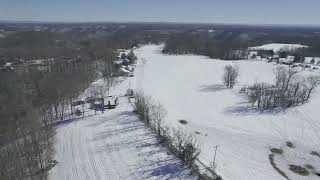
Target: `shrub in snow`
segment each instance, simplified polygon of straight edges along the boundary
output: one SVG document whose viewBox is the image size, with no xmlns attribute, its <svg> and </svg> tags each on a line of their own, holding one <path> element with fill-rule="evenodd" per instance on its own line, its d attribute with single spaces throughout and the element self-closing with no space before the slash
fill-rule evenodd
<svg viewBox="0 0 320 180">
<path fill-rule="evenodd" d="M 292 144 L 294 143 L 288 141 L 287 143 L 286 141 L 286 145 L 291 148 L 292 148 L 296 147 Z"/>
<path fill-rule="evenodd" d="M 185 125 L 185 124 L 189 123 L 185 120 L 179 120 L 180 123 Z"/>
<path fill-rule="evenodd" d="M 194 162 L 197 158 L 199 156 L 200 152 L 199 146 L 197 142 L 193 136 L 186 133 L 180 130 L 173 129 L 172 138 L 173 136 L 173 144 L 177 152 L 178 156 L 183 162 L 190 167 L 194 164 Z"/>
</svg>

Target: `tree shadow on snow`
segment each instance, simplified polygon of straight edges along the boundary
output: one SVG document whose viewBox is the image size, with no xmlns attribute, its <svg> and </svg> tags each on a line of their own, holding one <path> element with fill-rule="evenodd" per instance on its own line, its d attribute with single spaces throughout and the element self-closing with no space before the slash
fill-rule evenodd
<svg viewBox="0 0 320 180">
<path fill-rule="evenodd" d="M 145 166 L 147 167 L 151 167 L 147 170 L 146 170 L 139 172 L 146 175 L 146 176 L 140 179 L 155 179 L 153 178 L 160 179 L 177 179 L 177 177 L 179 177 L 183 179 L 184 174 L 181 173 L 186 170 L 182 163 L 175 159 L 171 158 L 165 158 L 165 159 L 154 161 L 152 161 Z M 143 169 L 146 167 L 139 167 Z"/>
<path fill-rule="evenodd" d="M 74 122 L 77 121 L 88 120 L 86 119 L 94 116 L 96 115 L 87 115 L 83 117 L 81 116 L 72 118 L 63 120 L 59 120 L 52 123 L 51 125 L 55 127 L 62 127 Z"/>
<path fill-rule="evenodd" d="M 227 89 L 224 85 L 220 84 L 214 84 L 212 85 L 201 85 L 198 90 L 200 92 L 216 92 L 221 91 Z"/>
<path fill-rule="evenodd" d="M 100 117 L 92 123 L 86 126 L 90 127 L 99 126 L 107 122 L 107 121 L 111 121 L 117 119 L 117 121 L 119 121 L 123 119 L 126 119 L 135 115 L 134 114 L 132 111 L 123 111 L 125 112 L 121 112 L 111 116 L 105 117 Z M 132 122 L 127 122 L 128 124 Z"/>
<path fill-rule="evenodd" d="M 277 114 L 285 112 L 285 109 L 281 108 L 271 109 L 262 109 L 255 107 L 253 107 L 248 105 L 245 105 L 241 106 L 235 106 L 226 108 L 224 112 L 225 114 L 229 114 L 239 116 L 244 116 L 257 115 L 262 114 L 277 115 Z"/>
<path fill-rule="evenodd" d="M 152 170 L 151 175 L 154 176 L 161 177 L 165 176 L 179 173 L 182 169 L 183 168 L 181 164 L 177 162 L 176 163 L 164 164 L 163 165 L 156 168 Z"/>
<path fill-rule="evenodd" d="M 99 132 L 94 136 L 93 140 L 96 141 L 101 140 L 107 138 L 111 138 L 109 137 L 120 135 L 124 135 L 124 133 L 128 133 L 136 131 L 144 128 L 144 127 L 143 123 L 142 125 L 133 125 L 119 128 L 111 129 L 106 130 L 108 131 Z"/>
</svg>

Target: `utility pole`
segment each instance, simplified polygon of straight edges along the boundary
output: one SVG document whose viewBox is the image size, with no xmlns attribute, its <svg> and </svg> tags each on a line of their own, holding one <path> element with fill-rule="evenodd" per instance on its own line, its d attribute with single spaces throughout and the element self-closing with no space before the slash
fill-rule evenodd
<svg viewBox="0 0 320 180">
<path fill-rule="evenodd" d="M 213 147 L 215 148 L 215 150 L 213 163 L 213 167 L 215 170 L 215 166 L 216 156 L 217 150 L 219 146 L 217 145 Z"/>
</svg>

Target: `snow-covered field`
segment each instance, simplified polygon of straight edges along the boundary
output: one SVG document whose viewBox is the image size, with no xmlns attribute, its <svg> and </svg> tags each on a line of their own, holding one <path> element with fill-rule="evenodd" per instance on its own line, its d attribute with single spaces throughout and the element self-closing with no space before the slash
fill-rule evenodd
<svg viewBox="0 0 320 180">
<path fill-rule="evenodd" d="M 133 110 L 131 105 L 126 97 L 119 97 L 119 106 L 115 109 L 106 111 L 102 114 L 94 115 L 94 112 L 86 112 L 86 116 L 91 114 L 91 116 L 64 123 L 57 126 L 55 149 L 55 158 L 59 163 L 49 171 L 49 180 L 129 180 L 133 179 L 137 180 L 144 179 L 180 179 L 194 179 L 194 177 L 190 177 L 189 173 L 174 156 L 169 153 L 166 148 L 159 144 L 155 136 L 144 125 L 132 111 Z M 130 79 L 127 79 L 111 90 L 113 95 L 120 95 L 125 93 L 130 84 Z M 103 84 L 102 79 L 92 84 Z"/>
<path fill-rule="evenodd" d="M 274 43 L 270 43 L 272 44 L 267 44 L 260 46 L 255 47 L 251 47 L 250 49 L 255 50 L 274 50 L 272 51 L 277 52 L 281 50 L 281 49 L 290 50 L 294 50 L 299 48 L 308 47 L 303 45 L 297 44 L 288 44 Z"/>
<path fill-rule="evenodd" d="M 313 172 L 320 172 L 320 157 L 310 154 L 311 151 L 320 151 L 320 123 L 319 116 L 320 93 L 314 94 L 310 102 L 302 106 L 289 109 L 285 111 L 274 111 L 262 112 L 249 106 L 245 97 L 238 93 L 240 88 L 244 85 L 250 85 L 257 81 L 262 81 L 272 83 L 274 79 L 273 69 L 277 66 L 268 63 L 257 61 L 227 61 L 215 60 L 201 56 L 187 55 L 171 56 L 161 54 L 161 46 L 150 45 L 139 48 L 135 52 L 139 59 L 135 74 L 136 82 L 136 89 L 143 90 L 145 94 L 150 95 L 164 105 L 169 112 L 165 123 L 169 126 L 183 128 L 196 136 L 201 144 L 201 151 L 200 159 L 209 164 L 214 158 L 214 146 L 218 145 L 217 162 L 217 172 L 226 180 L 270 180 L 285 179 L 270 165 L 269 156 L 271 148 L 281 148 L 284 152 L 280 155 L 275 155 L 274 160 L 279 169 L 286 173 L 291 180 L 319 179 Z M 240 74 L 238 86 L 231 90 L 225 88 L 222 83 L 223 69 L 225 65 L 235 63 L 239 66 Z M 302 176 L 289 171 L 290 164 L 303 166 L 310 163 L 314 168 L 308 176 Z M 182 119 L 187 120 L 188 124 L 182 126 L 178 121 Z M 296 146 L 290 149 L 286 144 L 288 140 Z"/>
</svg>

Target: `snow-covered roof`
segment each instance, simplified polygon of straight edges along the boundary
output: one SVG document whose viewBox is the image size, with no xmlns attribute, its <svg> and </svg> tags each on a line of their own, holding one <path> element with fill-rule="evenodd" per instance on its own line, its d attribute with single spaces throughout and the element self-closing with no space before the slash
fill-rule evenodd
<svg viewBox="0 0 320 180">
<path fill-rule="evenodd" d="M 320 61 L 320 57 L 305 57 L 305 61 L 303 62 L 307 63 L 311 63 L 312 60 L 314 60 L 314 63 L 312 64 L 318 64 Z"/>
<path fill-rule="evenodd" d="M 255 55 L 256 57 L 258 53 L 258 51 L 250 51 L 249 54 L 249 58 L 251 58 Z"/>
<path fill-rule="evenodd" d="M 129 73 L 131 72 L 122 67 L 120 70 L 125 73 Z"/>
<path fill-rule="evenodd" d="M 289 62 L 287 58 L 280 58 L 279 61 L 282 62 Z"/>
<path fill-rule="evenodd" d="M 116 60 L 115 59 L 114 64 L 118 64 L 118 65 L 123 63 L 123 61 L 121 60 Z"/>
<path fill-rule="evenodd" d="M 96 101 L 94 103 L 95 105 L 99 105 L 103 103 Z"/>
<path fill-rule="evenodd" d="M 290 62 L 293 62 L 294 60 L 294 56 L 287 56 L 287 60 Z"/>
<path fill-rule="evenodd" d="M 14 64 L 10 62 L 6 62 L 4 66 L 5 67 L 9 67 L 13 65 Z"/>
<path fill-rule="evenodd" d="M 133 69 L 133 67 L 129 65 L 125 67 L 125 69 L 130 71 L 130 73 Z"/>
</svg>

